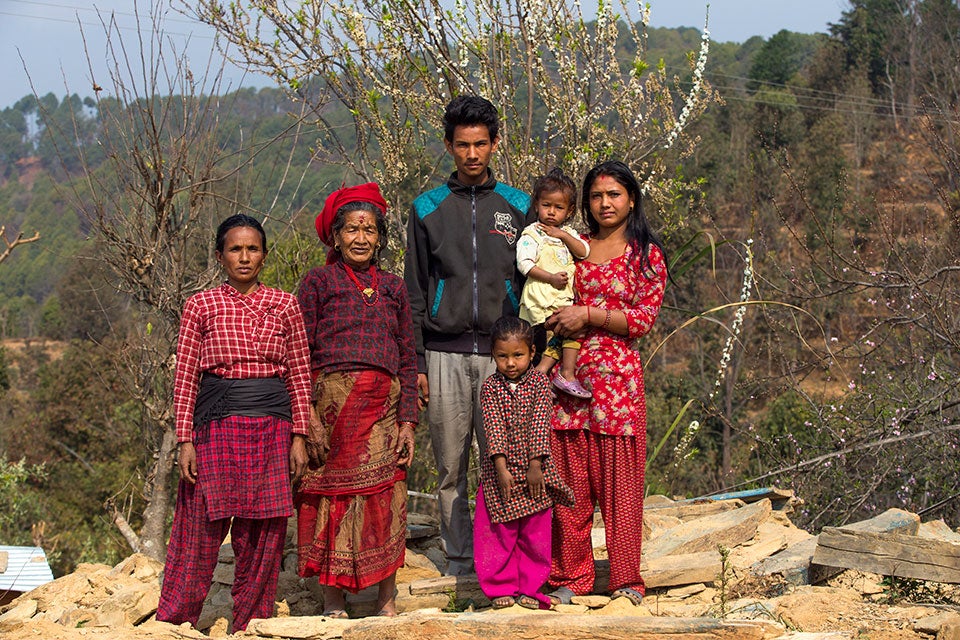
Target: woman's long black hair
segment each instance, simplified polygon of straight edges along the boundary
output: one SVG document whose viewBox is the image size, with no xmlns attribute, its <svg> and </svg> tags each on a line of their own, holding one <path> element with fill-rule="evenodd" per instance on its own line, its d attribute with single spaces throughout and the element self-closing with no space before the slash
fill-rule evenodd
<svg viewBox="0 0 960 640">
<path fill-rule="evenodd" d="M 650 245 L 656 245 L 660 250 L 664 258 L 664 264 L 667 265 L 667 255 L 663 243 L 650 226 L 643 211 L 641 189 L 637 179 L 629 167 L 621 161 L 605 161 L 593 167 L 585 176 L 581 193 L 581 212 L 583 220 L 593 236 L 599 232 L 599 224 L 590 213 L 590 190 L 594 182 L 601 176 L 609 176 L 625 188 L 635 203 L 627 218 L 626 237 L 635 255 L 641 258 L 641 268 L 645 273 L 651 270 L 649 255 Z"/>
</svg>

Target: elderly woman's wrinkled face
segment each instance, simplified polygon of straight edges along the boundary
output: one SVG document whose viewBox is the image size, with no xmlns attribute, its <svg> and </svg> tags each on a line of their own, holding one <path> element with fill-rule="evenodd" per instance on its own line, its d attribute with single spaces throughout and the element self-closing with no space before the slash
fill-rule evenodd
<svg viewBox="0 0 960 640">
<path fill-rule="evenodd" d="M 336 245 L 339 249 L 341 257 L 345 264 L 357 269 L 365 269 L 370 266 L 376 254 L 379 245 L 380 239 L 376 217 L 373 213 L 361 210 L 346 212 L 343 228 L 336 233 Z"/>
</svg>

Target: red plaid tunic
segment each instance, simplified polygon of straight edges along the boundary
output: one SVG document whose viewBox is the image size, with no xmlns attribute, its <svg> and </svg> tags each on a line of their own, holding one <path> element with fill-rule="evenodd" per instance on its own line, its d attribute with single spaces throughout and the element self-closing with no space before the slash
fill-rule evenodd
<svg viewBox="0 0 960 640">
<path fill-rule="evenodd" d="M 506 522 L 544 510 L 556 503 L 571 506 L 573 501 L 571 490 L 564 484 L 550 458 L 550 420 L 552 413 L 551 393 L 547 377 L 537 369 L 531 368 L 512 389 L 510 383 L 499 371 L 486 379 L 481 390 L 481 405 L 487 452 L 481 463 L 481 481 L 484 487 L 484 496 L 490 520 L 495 523 Z M 526 484 L 529 459 L 540 456 L 544 457 L 542 467 L 547 490 L 540 499 L 533 499 Z M 493 456 L 506 455 L 507 467 L 514 479 L 515 485 L 509 502 L 504 502 L 500 493 Z"/>
<path fill-rule="evenodd" d="M 174 405 L 178 442 L 192 442 L 194 410 L 201 372 L 209 372 L 229 379 L 279 377 L 284 380 L 291 398 L 293 422 L 293 433 L 307 435 L 311 392 L 310 387 L 309 352 L 299 303 L 291 294 L 261 284 L 253 294 L 244 296 L 229 284 L 225 283 L 218 287 L 200 292 L 189 298 L 185 305 L 179 332 L 174 388 Z"/>
</svg>

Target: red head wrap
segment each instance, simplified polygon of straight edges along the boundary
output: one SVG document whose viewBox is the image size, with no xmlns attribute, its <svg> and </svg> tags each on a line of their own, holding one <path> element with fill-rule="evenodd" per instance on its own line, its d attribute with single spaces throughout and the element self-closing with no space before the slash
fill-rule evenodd
<svg viewBox="0 0 960 640">
<path fill-rule="evenodd" d="M 380 191 L 378 184 L 373 182 L 349 187 L 343 187 L 331 193 L 326 199 L 323 210 L 315 219 L 315 227 L 320 240 L 324 245 L 332 247 L 334 243 L 332 225 L 337 211 L 344 205 L 354 202 L 365 202 L 370 203 L 380 209 L 381 213 L 386 214 L 388 206 Z"/>
</svg>

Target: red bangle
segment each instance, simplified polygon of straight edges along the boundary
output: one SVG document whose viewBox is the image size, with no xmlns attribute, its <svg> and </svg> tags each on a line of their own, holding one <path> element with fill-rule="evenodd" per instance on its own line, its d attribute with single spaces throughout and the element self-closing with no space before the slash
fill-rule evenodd
<svg viewBox="0 0 960 640">
<path fill-rule="evenodd" d="M 611 319 L 611 311 L 612 310 L 608 309 L 606 311 L 606 315 L 603 323 L 601 327 L 602 329 L 607 330 L 609 326 Z"/>
<path fill-rule="evenodd" d="M 588 320 L 588 326 L 592 326 L 592 320 L 590 312 L 591 308 L 590 306 L 587 306 Z"/>
</svg>

